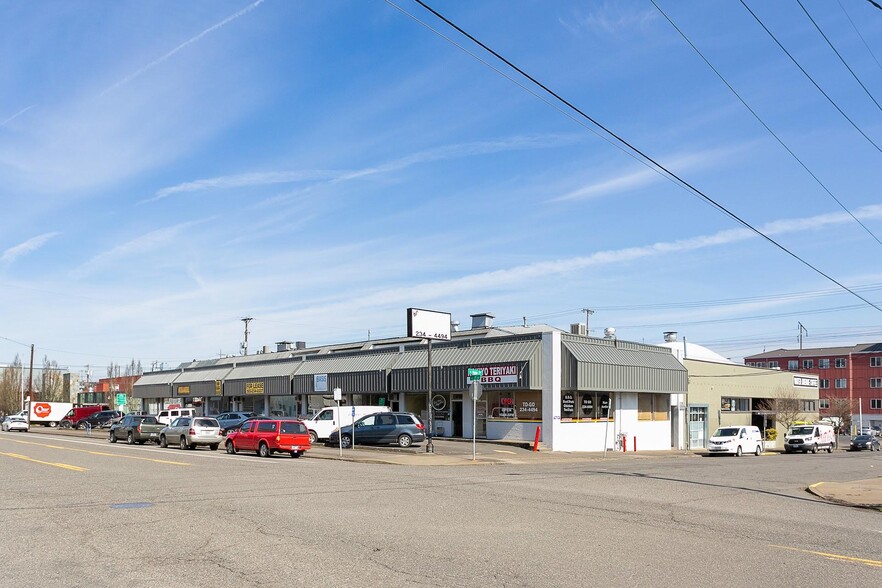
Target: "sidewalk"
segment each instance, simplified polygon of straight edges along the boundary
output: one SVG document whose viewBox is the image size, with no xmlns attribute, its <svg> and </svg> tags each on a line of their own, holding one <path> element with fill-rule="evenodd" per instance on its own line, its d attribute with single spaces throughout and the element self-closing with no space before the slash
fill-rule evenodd
<svg viewBox="0 0 882 588">
<path fill-rule="evenodd" d="M 848 506 L 852 506 L 882 510 L 882 476 L 870 479 L 845 482 L 821 482 L 811 485 L 808 489 L 812 494 L 831 502 Z"/>
</svg>

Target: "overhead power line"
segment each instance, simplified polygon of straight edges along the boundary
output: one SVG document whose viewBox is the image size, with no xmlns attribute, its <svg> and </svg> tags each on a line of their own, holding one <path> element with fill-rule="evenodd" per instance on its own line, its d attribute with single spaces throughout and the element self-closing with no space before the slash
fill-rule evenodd
<svg viewBox="0 0 882 588">
<path fill-rule="evenodd" d="M 744 0 L 740 0 L 741 3 L 750 14 L 772 39 L 816 88 L 853 127 L 870 143 L 874 146 L 876 150 L 882 153 L 882 148 L 867 135 L 839 106 L 821 87 L 792 55 L 749 7 Z"/>
<path fill-rule="evenodd" d="M 849 72 L 876 106 L 882 113 L 882 107 L 853 70 L 848 64 L 804 6 L 800 0 L 796 0 L 800 7 L 815 27 L 816 29 Z"/>
<path fill-rule="evenodd" d="M 849 14 L 843 5 L 841 0 L 837 0 L 838 3 L 843 12 L 855 31 L 856 33 L 879 68 L 882 72 L 882 64 L 876 56 L 865 39 Z"/>
<path fill-rule="evenodd" d="M 726 79 L 722 74 L 705 56 L 689 38 L 681 28 L 677 26 L 664 10 L 653 0 L 649 0 L 653 5 L 680 35 L 693 50 L 729 89 L 742 104 L 753 116 L 815 181 L 838 205 L 880 245 L 882 245 L 882 241 L 861 221 L 831 191 L 769 126 L 744 99 Z"/>
<path fill-rule="evenodd" d="M 882 308 L 862 296 L 787 248 L 714 200 L 697 188 L 670 170 L 564 98 L 500 54 L 448 19 L 421 0 L 413 0 L 448 25 L 547 93 L 591 123 L 625 147 L 653 166 L 658 172 L 674 180 L 680 185 L 736 222 L 823 277 L 882 313 Z M 389 4 L 437 34 L 433 29 L 389 0 L 384 0 Z"/>
</svg>

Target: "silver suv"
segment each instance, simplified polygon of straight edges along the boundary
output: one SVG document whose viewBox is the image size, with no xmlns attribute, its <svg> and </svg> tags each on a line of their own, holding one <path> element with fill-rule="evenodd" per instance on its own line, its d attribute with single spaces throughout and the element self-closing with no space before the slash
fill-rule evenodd
<svg viewBox="0 0 882 588">
<path fill-rule="evenodd" d="M 207 445 L 212 450 L 216 450 L 223 441 L 220 425 L 216 419 L 208 417 L 188 417 L 178 418 L 160 431 L 159 445 L 164 448 L 170 445 L 177 445 L 182 449 L 193 449 L 200 445 Z"/>
</svg>

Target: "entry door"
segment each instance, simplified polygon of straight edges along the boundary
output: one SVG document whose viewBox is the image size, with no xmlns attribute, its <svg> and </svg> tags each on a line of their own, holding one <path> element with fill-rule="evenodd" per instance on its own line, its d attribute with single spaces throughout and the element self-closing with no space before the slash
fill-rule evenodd
<svg viewBox="0 0 882 588">
<path fill-rule="evenodd" d="M 476 404 L 476 419 L 475 436 L 486 438 L 487 434 L 486 430 L 487 408 L 487 401 L 478 401 Z"/>
<path fill-rule="evenodd" d="M 463 399 L 461 395 L 453 395 L 451 399 L 451 417 L 453 424 L 453 437 L 462 437 L 464 432 L 463 425 Z"/>
<path fill-rule="evenodd" d="M 706 448 L 707 428 L 707 421 L 708 407 L 703 407 L 689 406 L 689 449 L 695 449 Z"/>
</svg>

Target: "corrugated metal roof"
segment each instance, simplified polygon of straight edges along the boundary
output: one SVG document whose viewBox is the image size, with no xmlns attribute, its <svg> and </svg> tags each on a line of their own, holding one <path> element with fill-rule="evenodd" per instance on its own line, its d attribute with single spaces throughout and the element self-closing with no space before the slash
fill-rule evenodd
<svg viewBox="0 0 882 588">
<path fill-rule="evenodd" d="M 391 368 L 399 359 L 399 354 L 394 352 L 377 354 L 357 354 L 340 356 L 330 355 L 324 355 L 302 361 L 302 366 L 297 372 L 297 376 L 330 373 L 377 371 Z"/>
<path fill-rule="evenodd" d="M 876 352 L 882 349 L 882 344 L 876 343 L 869 344 L 859 344 L 851 346 L 795 349 L 780 349 L 744 357 L 745 361 L 753 361 L 767 359 L 773 359 L 785 357 L 802 358 L 815 358 L 819 356 L 846 356 L 851 353 L 869 353 Z"/>
<path fill-rule="evenodd" d="M 225 376 L 224 380 L 234 380 L 260 378 L 267 378 L 283 376 L 291 376 L 297 372 L 304 362 L 300 361 L 287 361 L 285 362 L 277 362 L 258 364 L 251 364 L 243 366 L 238 365 L 234 368 Z"/>
<path fill-rule="evenodd" d="M 187 371 L 183 373 L 175 380 L 175 384 L 183 384 L 195 382 L 201 382 L 219 380 L 223 380 L 227 374 L 231 371 L 232 366 L 224 366 L 218 368 Z"/>
<path fill-rule="evenodd" d="M 432 347 L 432 362 L 434 367 L 461 365 L 476 365 L 511 362 L 516 361 L 528 361 L 535 356 L 541 345 L 540 340 L 522 340 L 513 342 L 491 343 L 483 343 L 464 346 L 458 346 Z M 419 368 L 427 368 L 428 362 L 428 355 L 426 347 L 419 350 L 407 351 L 400 355 L 398 361 L 393 365 L 394 370 Z"/>
<path fill-rule="evenodd" d="M 179 371 L 172 371 L 168 372 L 149 372 L 141 375 L 139 379 L 135 382 L 134 387 L 162 384 L 169 384 L 175 381 L 175 379 L 182 373 Z"/>
<path fill-rule="evenodd" d="M 591 363 L 666 369 L 681 371 L 686 370 L 667 348 L 660 348 L 658 352 L 627 346 L 617 346 L 606 344 L 594 344 L 585 342 L 563 341 L 564 345 L 578 361 Z"/>
</svg>

